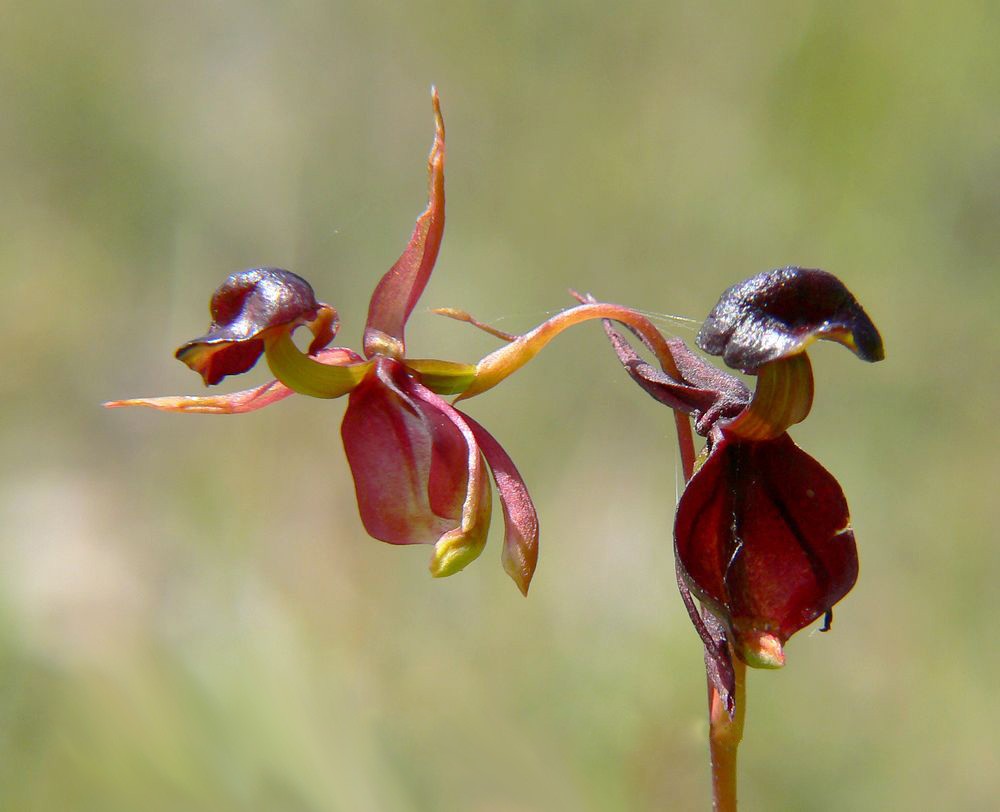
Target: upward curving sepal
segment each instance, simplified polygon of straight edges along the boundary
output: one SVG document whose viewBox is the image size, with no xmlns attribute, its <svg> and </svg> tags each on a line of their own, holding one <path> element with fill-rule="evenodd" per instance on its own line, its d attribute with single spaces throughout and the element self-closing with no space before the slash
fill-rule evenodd
<svg viewBox="0 0 1000 812">
<path fill-rule="evenodd" d="M 427 207 L 417 220 L 408 245 L 397 261 L 381 279 L 371 298 L 363 342 L 364 354 L 369 358 L 377 354 L 400 359 L 405 351 L 404 331 L 406 322 L 428 281 L 437 258 L 443 234 L 445 218 L 444 166 L 445 162 L 445 133 L 437 89 L 431 89 L 435 121 L 435 137 L 428 160 L 429 184 L 429 198 Z"/>
</svg>

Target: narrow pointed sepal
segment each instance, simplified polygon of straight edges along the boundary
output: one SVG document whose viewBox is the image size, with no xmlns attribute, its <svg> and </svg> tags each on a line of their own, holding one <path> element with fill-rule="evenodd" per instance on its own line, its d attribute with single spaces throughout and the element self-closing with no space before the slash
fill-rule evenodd
<svg viewBox="0 0 1000 812">
<path fill-rule="evenodd" d="M 241 414 L 251 412 L 280 401 L 296 392 L 275 379 L 257 387 L 223 395 L 201 396 L 173 396 L 129 399 L 108 402 L 103 404 L 106 408 L 145 407 L 168 412 L 212 414 Z M 351 350 L 344 348 L 324 348 L 317 353 L 316 361 L 323 364 L 334 365 L 351 364 L 361 359 Z"/>
<path fill-rule="evenodd" d="M 337 365 L 322 362 L 301 352 L 295 344 L 289 332 L 281 331 L 268 336 L 265 341 L 267 362 L 274 376 L 295 392 L 317 398 L 328 399 L 340 397 L 350 392 L 358 385 L 373 366 L 374 361 L 365 361 L 352 352 L 353 360 L 349 363 Z"/>
<path fill-rule="evenodd" d="M 463 418 L 471 428 L 492 472 L 499 496 L 505 523 L 505 538 L 501 559 L 504 569 L 515 583 L 522 594 L 526 596 L 537 564 L 539 536 L 539 525 L 537 513 L 522 477 L 510 457 L 486 429 L 463 413 Z"/>
<path fill-rule="evenodd" d="M 437 258 L 444 230 L 445 216 L 444 169 L 445 161 L 445 134 L 439 99 L 436 89 L 432 89 L 432 100 L 435 122 L 435 136 L 428 160 L 429 187 L 427 207 L 417 220 L 408 245 L 392 267 L 381 279 L 372 296 L 363 341 L 365 355 L 369 358 L 378 355 L 402 359 L 405 349 L 404 331 L 406 322 L 428 281 Z"/>
</svg>

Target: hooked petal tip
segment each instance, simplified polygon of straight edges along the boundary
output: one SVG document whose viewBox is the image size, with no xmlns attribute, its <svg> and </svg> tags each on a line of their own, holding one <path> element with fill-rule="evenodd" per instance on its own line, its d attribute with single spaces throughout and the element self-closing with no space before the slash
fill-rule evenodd
<svg viewBox="0 0 1000 812">
<path fill-rule="evenodd" d="M 206 334 L 183 344 L 176 352 L 176 357 L 202 376 L 207 385 L 217 384 L 226 376 L 243 373 L 255 365 L 264 349 L 264 333 L 292 329 L 302 324 L 309 324 L 315 336 L 309 351 L 315 353 L 333 339 L 337 326 L 336 310 L 318 302 L 309 283 L 294 273 L 277 268 L 264 267 L 245 270 L 230 275 L 213 295 L 210 304 L 212 321 Z"/>
<path fill-rule="evenodd" d="M 884 358 L 884 349 L 879 332 L 857 300 L 837 277 L 823 270 L 787 267 L 758 274 L 727 289 L 705 321 L 696 339 L 699 347 L 713 355 L 721 355 L 728 366 L 753 374 L 764 364 L 802 352 L 816 339 L 833 340 L 846 346 L 862 360 L 877 361 Z"/>
</svg>

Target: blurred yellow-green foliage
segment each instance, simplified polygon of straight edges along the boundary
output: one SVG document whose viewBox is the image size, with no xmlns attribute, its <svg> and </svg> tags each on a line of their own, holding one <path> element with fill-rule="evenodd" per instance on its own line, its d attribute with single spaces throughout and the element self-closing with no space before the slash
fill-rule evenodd
<svg viewBox="0 0 1000 812">
<path fill-rule="evenodd" d="M 412 353 L 473 361 L 497 343 L 426 308 L 459 306 L 508 330 L 523 330 L 570 303 L 569 286 L 656 312 L 701 319 L 728 284 L 767 268 L 793 263 L 832 270 L 846 280 L 885 334 L 888 361 L 868 367 L 833 345 L 816 349 L 817 406 L 793 436 L 840 478 L 850 500 L 863 561 L 860 584 L 838 609 L 833 634 L 796 636 L 783 672 L 751 674 L 740 786 L 747 810 L 993 809 L 1000 793 L 998 674 L 998 337 L 1000 9 L 995 2 L 774 2 L 759 4 L 651 2 L 313 2 L 43 2 L 0 7 L 0 289 L 3 303 L 0 443 L 0 810 L 469 810 L 473 811 L 703 809 L 709 804 L 701 648 L 674 591 L 670 531 L 678 469 L 668 412 L 627 382 L 595 324 L 574 329 L 507 384 L 468 405 L 515 457 L 541 510 L 543 553 L 527 601 L 499 568 L 499 529 L 479 562 L 449 581 L 427 577 L 428 548 L 394 548 L 368 540 L 359 521 L 337 431 L 344 404 L 296 398 L 252 415 L 229 419 L 101 410 L 103 399 L 200 391 L 199 379 L 170 357 L 177 344 L 204 331 L 209 293 L 232 270 L 270 263 L 300 272 L 343 314 L 343 342 L 358 347 L 370 290 L 401 249 L 425 200 L 425 158 L 432 134 L 428 86 L 438 84 L 448 127 L 449 223 L 437 271 L 407 331 Z"/>
</svg>

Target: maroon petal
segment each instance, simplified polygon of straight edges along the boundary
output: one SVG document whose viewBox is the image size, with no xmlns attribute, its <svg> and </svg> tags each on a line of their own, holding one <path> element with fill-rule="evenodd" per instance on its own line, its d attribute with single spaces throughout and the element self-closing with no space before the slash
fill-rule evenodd
<svg viewBox="0 0 1000 812">
<path fill-rule="evenodd" d="M 643 360 L 610 320 L 603 320 L 604 329 L 620 361 L 634 381 L 653 398 L 673 409 L 694 415 L 696 430 L 706 436 L 713 425 L 721 419 L 734 417 L 742 412 L 750 401 L 750 395 L 745 385 L 735 377 L 711 366 L 693 354 L 680 339 L 671 339 L 667 341 L 681 377 L 679 381 Z"/>
<path fill-rule="evenodd" d="M 739 653 L 751 664 L 766 664 L 754 659 L 763 647 L 772 646 L 770 666 L 780 664 L 781 645 L 794 633 L 825 613 L 851 589 L 857 577 L 858 561 L 847 505 L 838 483 L 819 463 L 802 451 L 785 434 L 774 440 L 758 442 L 718 439 L 706 462 L 686 487 L 679 506 L 675 526 L 675 549 L 692 591 L 731 627 Z"/>
<path fill-rule="evenodd" d="M 537 514 L 523 479 L 509 456 L 488 431 L 471 418 L 463 414 L 463 418 L 469 425 L 492 471 L 499 495 L 505 523 L 505 539 L 501 563 L 525 597 L 536 567 L 538 555 L 539 527 Z"/>
<path fill-rule="evenodd" d="M 416 380 L 398 360 L 379 357 L 373 370 L 351 394 L 342 426 L 344 446 L 353 475 L 361 518 L 370 536 L 394 544 L 432 543 L 437 545 L 431 571 L 436 575 L 448 575 L 462 568 L 481 551 L 489 527 L 490 493 L 478 445 L 458 412 Z"/>
<path fill-rule="evenodd" d="M 302 324 L 310 324 L 317 336 L 309 351 L 315 352 L 331 340 L 336 332 L 336 315 L 332 308 L 317 301 L 308 282 L 294 273 L 276 268 L 255 268 L 234 273 L 215 291 L 210 303 L 212 321 L 205 335 L 187 342 L 177 350 L 176 357 L 201 374 L 206 384 L 216 384 L 228 375 L 241 374 L 254 366 L 264 349 L 264 333 L 278 329 L 291 329 Z"/>
<path fill-rule="evenodd" d="M 431 90 L 435 119 L 435 137 L 428 161 L 429 183 L 429 201 L 426 209 L 417 220 L 408 245 L 394 265 L 381 279 L 372 296 L 364 337 L 364 350 L 368 358 L 378 354 L 399 358 L 404 354 L 404 328 L 407 320 L 428 281 L 437 257 L 443 233 L 445 218 L 444 173 L 445 151 L 445 135 L 437 91 Z"/>
<path fill-rule="evenodd" d="M 814 339 L 823 338 L 841 342 L 866 362 L 884 359 L 882 340 L 877 329 L 856 299 L 837 277 L 823 270 L 788 267 L 759 274 L 727 289 L 707 318 L 697 337 L 697 344 L 709 354 L 720 355 L 728 366 L 753 374 L 764 364 L 803 351 Z"/>
</svg>

